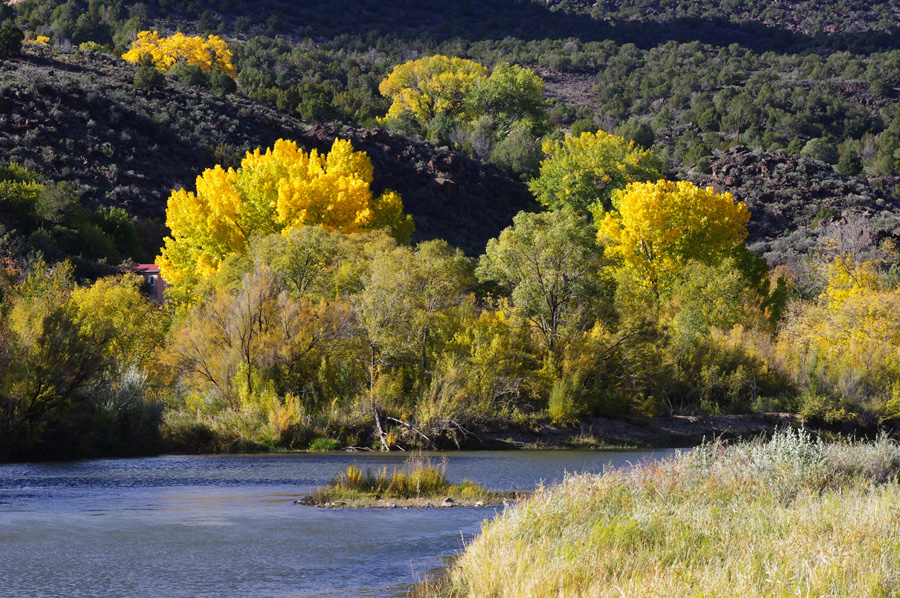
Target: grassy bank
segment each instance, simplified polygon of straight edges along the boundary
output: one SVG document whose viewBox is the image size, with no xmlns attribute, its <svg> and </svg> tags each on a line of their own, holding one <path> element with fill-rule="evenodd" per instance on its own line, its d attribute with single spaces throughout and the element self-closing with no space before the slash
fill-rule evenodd
<svg viewBox="0 0 900 598">
<path fill-rule="evenodd" d="M 539 491 L 530 501 L 492 521 L 460 557 L 441 588 L 422 591 L 433 596 L 511 597 L 698 596 L 900 596 L 900 485 L 895 478 L 900 467 L 900 445 L 884 438 L 873 443 L 821 443 L 800 432 L 782 431 L 770 439 L 731 446 L 707 445 L 665 462 L 645 464 L 630 470 L 572 477 L 559 486 Z"/>
<path fill-rule="evenodd" d="M 494 492 L 467 479 L 459 484 L 451 484 L 446 477 L 446 461 L 442 460 L 437 465 L 425 457 L 415 455 L 410 458 L 402 469 L 395 468 L 389 473 L 386 466 L 376 471 L 368 470 L 364 472 L 356 465 L 349 465 L 345 471 L 338 474 L 326 485 L 317 489 L 301 502 L 308 505 L 353 508 L 378 507 L 397 507 L 460 506 L 487 506 L 499 504 L 514 497 L 508 493 Z"/>
</svg>

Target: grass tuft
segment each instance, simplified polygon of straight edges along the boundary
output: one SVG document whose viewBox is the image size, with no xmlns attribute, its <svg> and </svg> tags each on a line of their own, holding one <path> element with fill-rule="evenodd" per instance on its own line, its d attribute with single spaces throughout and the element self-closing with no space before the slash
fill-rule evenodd
<svg viewBox="0 0 900 598">
<path fill-rule="evenodd" d="M 437 500 L 448 498 L 458 501 L 472 502 L 479 501 L 492 503 L 507 496 L 506 494 L 493 492 L 469 480 L 465 480 L 459 484 L 451 484 L 446 477 L 446 458 L 435 464 L 430 458 L 417 454 L 410 457 L 403 468 L 394 468 L 389 472 L 387 466 L 374 471 L 368 470 L 364 471 L 356 465 L 349 465 L 345 471 L 339 473 L 326 485 L 315 490 L 309 497 L 310 504 L 323 505 L 329 503 L 365 503 L 383 499 L 400 500 L 423 499 Z"/>
</svg>

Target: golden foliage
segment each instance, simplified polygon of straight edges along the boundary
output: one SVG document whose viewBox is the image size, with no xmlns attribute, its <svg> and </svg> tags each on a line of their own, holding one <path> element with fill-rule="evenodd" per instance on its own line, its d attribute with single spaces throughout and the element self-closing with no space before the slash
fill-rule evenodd
<svg viewBox="0 0 900 598">
<path fill-rule="evenodd" d="M 583 213 L 590 209 L 605 211 L 611 208 L 610 201 L 615 191 L 624 188 L 628 183 L 655 180 L 661 177 L 661 166 L 651 152 L 638 147 L 631 141 L 599 130 L 595 133 L 585 132 L 576 137 L 570 136 L 561 141 L 548 140 L 543 145 L 543 151 L 549 157 L 541 163 L 540 175 L 529 183 L 530 190 L 541 203 L 553 209 L 570 206 L 577 211 Z"/>
<path fill-rule="evenodd" d="M 691 259 L 706 263 L 715 263 L 747 237 L 746 226 L 751 215 L 743 202 L 735 203 L 730 193 L 714 193 L 712 188 L 701 189 L 688 182 L 672 182 L 661 180 L 655 183 L 632 183 L 613 197 L 617 211 L 608 213 L 600 223 L 598 237 L 608 245 L 607 254 L 611 257 L 620 259 L 642 284 L 657 296 L 668 288 L 671 281 Z"/>
<path fill-rule="evenodd" d="M 393 102 L 383 121 L 398 117 L 404 113 L 410 113 L 423 124 L 438 114 L 456 115 L 464 111 L 464 99 L 471 89 L 487 78 L 487 70 L 481 64 L 469 60 L 441 55 L 436 55 L 410 61 L 396 67 L 392 72 L 379 86 L 379 92 Z"/>
<path fill-rule="evenodd" d="M 260 149 L 247 154 L 238 169 L 224 170 L 219 166 L 206 170 L 196 181 L 196 193 L 178 189 L 170 195 L 167 211 L 167 225 L 171 231 L 158 261 L 164 278 L 177 288 L 207 278 L 218 271 L 225 257 L 245 250 L 252 235 L 289 231 L 300 226 L 316 226 L 345 233 L 354 233 L 378 227 L 389 227 L 396 238 L 408 242 L 413 228 L 412 218 L 402 214 L 402 203 L 396 192 L 388 191 L 379 198 L 373 198 L 370 187 L 373 169 L 365 152 L 354 152 L 350 141 L 336 139 L 329 154 L 321 155 L 315 150 L 306 153 L 293 141 L 279 140 L 263 154 Z"/>
<path fill-rule="evenodd" d="M 149 55 L 154 66 L 163 73 L 167 72 L 179 61 L 198 66 L 204 70 L 218 69 L 233 77 L 238 73 L 232 62 L 232 54 L 225 41 L 214 35 L 210 35 L 206 40 L 198 36 L 186 36 L 180 32 L 170 37 L 160 37 L 156 31 L 141 31 L 132 45 L 131 49 L 121 57 L 127 61 L 139 63 L 144 55 Z"/>
</svg>

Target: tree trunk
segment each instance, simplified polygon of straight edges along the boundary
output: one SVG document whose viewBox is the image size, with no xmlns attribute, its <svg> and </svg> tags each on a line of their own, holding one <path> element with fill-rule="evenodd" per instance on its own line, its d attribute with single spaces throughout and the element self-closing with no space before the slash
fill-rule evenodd
<svg viewBox="0 0 900 598">
<path fill-rule="evenodd" d="M 427 375 L 427 342 L 429 330 L 428 326 L 426 325 L 423 331 L 422 341 L 421 356 L 421 363 L 423 376 Z"/>
</svg>

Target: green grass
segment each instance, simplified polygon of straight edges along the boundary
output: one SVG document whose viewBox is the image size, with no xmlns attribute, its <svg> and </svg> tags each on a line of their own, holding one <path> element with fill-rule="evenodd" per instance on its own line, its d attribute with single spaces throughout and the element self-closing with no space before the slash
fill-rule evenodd
<svg viewBox="0 0 900 598">
<path fill-rule="evenodd" d="M 817 442 L 802 432 L 782 431 L 770 439 L 729 446 L 710 444 L 667 461 L 596 475 L 573 476 L 557 487 L 539 490 L 530 500 L 488 524 L 458 560 L 439 587 L 421 588 L 422 595 L 486 598 L 703 596 L 708 597 L 817 596 L 900 596 L 900 488 L 896 476 L 900 468 L 900 445 L 885 438 L 870 444 Z"/>
<path fill-rule="evenodd" d="M 452 484 L 445 478 L 446 460 L 441 460 L 437 465 L 426 457 L 415 455 L 408 460 L 403 468 L 395 468 L 389 472 L 386 466 L 374 472 L 368 470 L 364 471 L 356 465 L 351 465 L 337 475 L 325 486 L 316 489 L 310 497 L 312 504 L 341 503 L 339 502 L 363 503 L 383 499 L 401 500 L 420 499 L 438 500 L 448 498 L 458 501 L 493 501 L 504 498 L 506 494 L 493 492 L 469 480 L 465 480 L 460 484 Z"/>
</svg>

